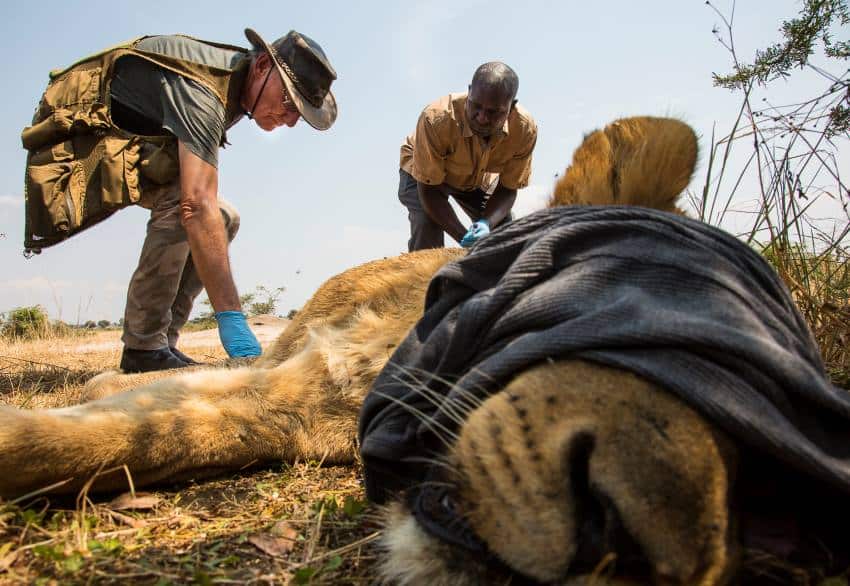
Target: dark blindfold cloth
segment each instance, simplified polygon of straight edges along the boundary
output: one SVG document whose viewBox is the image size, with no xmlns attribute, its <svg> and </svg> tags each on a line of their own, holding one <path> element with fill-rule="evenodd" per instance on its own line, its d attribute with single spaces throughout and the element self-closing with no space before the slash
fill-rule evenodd
<svg viewBox="0 0 850 586">
<path fill-rule="evenodd" d="M 549 358 L 580 358 L 634 371 L 673 393 L 751 452 L 766 455 L 809 478 L 850 493 L 850 394 L 830 384 L 810 330 L 774 270 L 756 253 L 729 234 L 705 224 L 676 215 L 636 207 L 562 207 L 537 212 L 496 231 L 476 245 L 468 256 L 443 267 L 429 285 L 424 315 L 390 359 L 365 400 L 360 414 L 359 431 L 368 498 L 379 502 L 426 479 L 428 471 L 420 458 L 445 450 L 429 424 L 411 413 L 418 410 L 450 430 L 457 426 L 443 412 L 465 412 L 451 404 L 469 405 L 468 393 L 483 399 L 500 389 L 522 370 Z M 443 397 L 440 408 L 431 403 L 435 396 Z M 453 380 L 460 392 L 446 383 Z"/>
</svg>

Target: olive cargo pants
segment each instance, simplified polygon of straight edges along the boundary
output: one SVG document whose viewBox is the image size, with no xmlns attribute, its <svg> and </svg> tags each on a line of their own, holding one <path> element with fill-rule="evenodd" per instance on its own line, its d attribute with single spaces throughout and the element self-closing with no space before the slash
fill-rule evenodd
<svg viewBox="0 0 850 586">
<path fill-rule="evenodd" d="M 180 221 L 180 191 L 179 180 L 167 185 L 156 186 L 146 191 L 143 201 L 152 201 L 151 213 L 138 265 L 129 284 L 125 309 L 122 340 L 128 349 L 151 350 L 176 345 L 180 330 L 188 319 L 194 300 L 204 287 L 193 265 L 186 232 Z M 233 240 L 239 228 L 239 215 L 235 208 L 220 197 L 218 202 L 224 221 L 229 241 Z"/>
</svg>

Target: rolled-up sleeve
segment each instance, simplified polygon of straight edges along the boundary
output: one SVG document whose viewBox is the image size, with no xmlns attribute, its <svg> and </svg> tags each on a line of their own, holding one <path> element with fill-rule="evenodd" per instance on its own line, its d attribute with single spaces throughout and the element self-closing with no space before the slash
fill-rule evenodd
<svg viewBox="0 0 850 586">
<path fill-rule="evenodd" d="M 531 124 L 526 133 L 525 139 L 515 153 L 506 163 L 500 173 L 499 181 L 502 186 L 509 189 L 521 189 L 527 187 L 530 181 L 532 156 L 533 151 L 536 145 L 537 135 L 537 129 L 536 124 Z"/>
<path fill-rule="evenodd" d="M 414 138 L 412 171 L 411 175 L 419 182 L 431 185 L 438 185 L 443 183 L 446 175 L 445 164 L 446 150 L 445 141 L 441 139 L 439 129 L 440 117 L 436 118 L 426 109 L 419 117 Z"/>
</svg>

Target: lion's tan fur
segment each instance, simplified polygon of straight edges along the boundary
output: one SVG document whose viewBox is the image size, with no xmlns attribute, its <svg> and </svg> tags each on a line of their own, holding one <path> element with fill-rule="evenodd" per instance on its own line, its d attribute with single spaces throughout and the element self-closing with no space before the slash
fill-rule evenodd
<svg viewBox="0 0 850 586">
<path fill-rule="evenodd" d="M 420 316 L 428 282 L 440 267 L 464 253 L 454 248 L 406 254 L 361 265 L 330 279 L 318 290 L 275 344 L 254 365 L 180 373 L 126 376 L 107 373 L 93 380 L 86 392 L 90 402 L 68 408 L 32 411 L 0 408 L 0 496 L 12 496 L 67 479 L 58 491 L 75 491 L 100 471 L 93 488 L 116 489 L 125 486 L 125 464 L 137 485 L 205 475 L 255 462 L 309 458 L 332 463 L 351 463 L 356 457 L 356 419 L 363 397 L 393 351 Z M 492 552 L 515 570 L 542 581 L 566 580 L 580 541 L 581 508 L 589 497 L 610 500 L 627 532 L 645 554 L 655 580 L 662 583 L 707 584 L 723 581 L 734 560 L 729 543 L 727 494 L 732 453 L 719 433 L 670 395 L 630 373 L 583 362 L 551 362 L 517 374 L 506 393 L 496 394 L 471 414 L 446 457 L 460 490 L 459 507 Z M 551 204 L 632 204 L 672 210 L 696 163 L 696 142 L 692 129 L 680 122 L 656 118 L 622 119 L 588 136 L 555 189 Z M 405 584 L 476 584 L 488 581 L 486 564 L 444 545 L 420 529 L 400 503 L 387 510 L 382 573 L 384 580 Z"/>
<path fill-rule="evenodd" d="M 657 576 L 677 583 L 715 584 L 727 564 L 727 472 L 728 446 L 698 416 L 662 390 L 630 373 L 580 361 L 566 361 L 535 367 L 517 376 L 501 393 L 493 396 L 471 415 L 449 460 L 460 488 L 461 502 L 472 505 L 466 514 L 475 530 L 510 566 L 545 582 L 564 577 L 579 545 L 575 537 L 580 531 L 582 499 L 593 500 L 604 494 L 650 562 Z M 668 475 L 662 468 L 678 471 Z M 512 515 L 500 514 L 510 508 Z"/>
<path fill-rule="evenodd" d="M 635 117 L 618 120 L 586 136 L 582 144 L 573 155 L 572 164 L 556 183 L 549 205 L 636 205 L 673 212 L 678 210 L 676 200 L 690 181 L 697 155 L 697 139 L 692 129 L 683 122 L 669 118 Z"/>
<path fill-rule="evenodd" d="M 493 396 L 471 414 L 447 460 L 447 473 L 441 480 L 458 485 L 458 505 L 474 530 L 498 557 L 523 574 L 547 583 L 564 578 L 575 555 L 588 501 L 603 499 L 609 500 L 625 527 L 649 560 L 657 582 L 680 584 L 716 584 L 724 580 L 734 554 L 729 542 L 728 495 L 730 484 L 727 467 L 734 459 L 734 451 L 726 439 L 673 397 L 637 376 L 615 369 L 578 361 L 565 361 L 537 366 L 517 376 L 502 392 Z M 383 539 L 384 548 L 393 553 L 383 568 L 390 582 L 409 584 L 439 583 L 452 584 L 481 583 L 458 576 L 449 551 L 441 543 L 431 543 L 400 503 L 387 506 L 388 530 Z"/>
</svg>

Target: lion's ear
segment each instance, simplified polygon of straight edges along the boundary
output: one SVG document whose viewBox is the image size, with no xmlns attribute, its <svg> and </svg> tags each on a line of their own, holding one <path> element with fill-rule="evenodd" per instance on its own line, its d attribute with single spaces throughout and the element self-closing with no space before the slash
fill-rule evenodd
<svg viewBox="0 0 850 586">
<path fill-rule="evenodd" d="M 689 183 L 697 161 L 697 138 L 691 127 L 681 121 L 669 118 L 633 117 L 618 120 L 588 135 L 574 154 L 572 163 L 556 184 L 549 206 L 568 205 L 636 205 L 671 211 L 679 211 L 675 202 Z"/>
<path fill-rule="evenodd" d="M 601 205 L 614 203 L 614 197 L 612 175 L 613 171 L 611 143 L 604 131 L 596 130 L 586 136 L 578 149 L 574 152 L 572 162 L 562 177 L 557 182 L 552 196 L 547 207 L 563 205 Z"/>
</svg>

